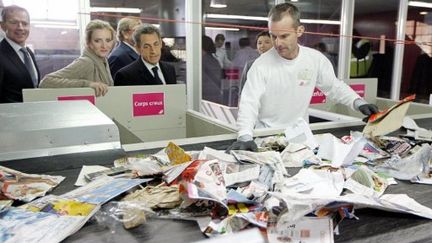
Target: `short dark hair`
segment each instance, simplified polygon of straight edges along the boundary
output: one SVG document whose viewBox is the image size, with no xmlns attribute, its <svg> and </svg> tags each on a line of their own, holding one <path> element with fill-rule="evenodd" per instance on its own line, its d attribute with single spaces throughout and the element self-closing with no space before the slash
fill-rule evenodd
<svg viewBox="0 0 432 243">
<path fill-rule="evenodd" d="M 256 36 L 256 43 L 258 41 L 259 37 L 264 36 L 271 37 L 269 32 L 267 31 L 263 31 L 259 32 Z"/>
<path fill-rule="evenodd" d="M 28 20 L 30 20 L 30 16 L 28 11 L 26 9 L 16 5 L 12 5 L 4 7 L 1 13 L 1 17 L 2 17 L 0 22 L 5 22 L 6 20 L 7 15 L 13 12 L 17 11 L 21 11 L 26 12 L 27 16 L 28 16 Z"/>
<path fill-rule="evenodd" d="M 223 34 L 217 34 L 215 38 L 215 41 L 219 41 L 220 40 L 225 41 L 225 38 Z"/>
<path fill-rule="evenodd" d="M 314 48 L 322 52 L 327 52 L 327 47 L 325 43 L 321 42 L 317 43 L 314 45 Z"/>
<path fill-rule="evenodd" d="M 245 38 L 240 38 L 239 41 L 239 46 L 241 47 L 245 47 L 250 46 L 250 41 L 248 37 L 243 37 Z"/>
<path fill-rule="evenodd" d="M 281 20 L 283 16 L 288 15 L 292 17 L 294 23 L 294 27 L 297 27 L 301 25 L 300 20 L 300 12 L 298 8 L 294 5 L 290 3 L 283 3 L 275 6 L 270 10 L 268 15 L 269 21 L 276 22 Z"/>
<path fill-rule="evenodd" d="M 208 53 L 215 53 L 216 51 L 216 49 L 212 39 L 209 37 L 205 35 L 203 35 L 202 38 L 202 50 L 203 50 Z"/>
<path fill-rule="evenodd" d="M 161 35 L 159 29 L 153 25 L 149 24 L 143 24 L 136 28 L 136 29 L 133 34 L 133 38 L 137 46 L 140 46 L 141 44 L 141 38 L 140 40 L 141 35 L 146 34 L 155 34 L 157 35 L 159 39 L 161 39 Z"/>
</svg>

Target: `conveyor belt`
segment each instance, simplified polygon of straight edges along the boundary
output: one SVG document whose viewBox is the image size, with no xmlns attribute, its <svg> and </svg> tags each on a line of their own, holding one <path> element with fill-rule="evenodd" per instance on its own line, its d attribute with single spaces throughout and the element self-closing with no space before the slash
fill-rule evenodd
<svg viewBox="0 0 432 243">
<path fill-rule="evenodd" d="M 334 237 L 336 242 L 432 242 L 432 221 L 411 215 L 387 212 L 371 209 L 362 209 L 354 212 L 361 220 L 344 220 L 339 226 L 340 235 Z M 106 227 L 90 222 L 78 232 L 67 239 L 66 242 L 129 242 L 188 242 L 203 239 L 203 235 L 195 222 L 171 220 L 151 219 L 149 224 L 130 230 L 125 230 L 120 226 L 115 227 L 115 233 Z M 58 195 L 76 188 L 73 185 L 77 177 L 82 165 L 112 165 L 113 160 L 125 156 L 125 152 L 120 150 L 58 156 L 2 162 L 0 164 L 21 171 L 31 173 L 41 173 L 66 176 L 66 180 L 59 185 L 52 193 Z M 397 193 L 406 194 L 425 206 L 432 208 L 432 186 L 399 181 L 398 185 L 390 185 L 385 193 Z M 234 140 L 193 144 L 182 146 L 185 150 L 201 150 L 205 146 L 222 150 L 226 149 Z M 314 131 L 315 134 L 329 132 L 338 137 L 349 134 L 350 130 L 362 131 L 363 127 L 358 126 Z M 415 120 L 420 126 L 428 129 L 432 129 L 432 119 Z M 127 153 L 131 155 L 138 153 L 153 154 L 160 149 L 152 149 Z"/>
</svg>

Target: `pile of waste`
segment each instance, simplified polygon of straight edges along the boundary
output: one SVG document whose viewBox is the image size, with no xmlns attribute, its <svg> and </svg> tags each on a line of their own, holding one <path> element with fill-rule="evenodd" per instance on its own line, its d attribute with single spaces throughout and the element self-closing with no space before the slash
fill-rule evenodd
<svg viewBox="0 0 432 243">
<path fill-rule="evenodd" d="M 322 242 L 332 242 L 335 234 L 339 233 L 338 225 L 344 220 L 362 220 L 355 213 L 356 209 L 365 207 L 417 215 L 432 220 L 432 209 L 420 204 L 405 194 L 388 194 L 385 189 L 401 180 L 432 185 L 431 160 L 432 152 L 430 131 L 418 127 L 414 121 L 404 116 L 404 101 L 383 115 L 371 118 L 363 133 L 353 131 L 340 139 L 328 133 L 313 135 L 305 121 L 299 120 L 282 135 L 254 139 L 260 151 L 233 151 L 229 153 L 207 147 L 200 151 L 186 151 L 172 142 L 156 154 L 127 157 L 114 161 L 112 168 L 97 166 L 84 166 L 76 183 L 82 186 L 61 196 L 41 196 L 62 181 L 63 177 L 24 174 L 0 166 L 1 197 L 0 212 L 0 239 L 8 240 L 33 241 L 36 233 L 24 235 L 12 234 L 26 228 L 26 232 L 37 232 L 38 240 L 48 239 L 58 241 L 77 231 L 92 217 L 99 223 L 108 226 L 113 222 L 121 222 L 127 230 L 151 222 L 151 218 L 167 218 L 196 220 L 204 234 L 211 238 L 257 227 L 270 242 L 299 241 L 306 239 L 318 239 Z M 407 133 L 402 136 L 387 135 L 401 126 L 407 128 Z M 399 125 L 389 125 L 387 119 L 394 119 L 398 112 L 403 112 Z M 20 200 L 27 203 L 19 207 L 11 207 L 11 200 Z"/>
</svg>

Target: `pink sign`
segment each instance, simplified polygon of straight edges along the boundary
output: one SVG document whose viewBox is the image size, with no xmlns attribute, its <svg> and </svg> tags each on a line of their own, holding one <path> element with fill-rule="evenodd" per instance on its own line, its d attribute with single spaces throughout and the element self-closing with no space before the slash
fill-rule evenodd
<svg viewBox="0 0 432 243">
<path fill-rule="evenodd" d="M 365 95 L 365 84 L 353 84 L 349 86 L 361 97 L 364 97 Z"/>
<path fill-rule="evenodd" d="M 133 94 L 133 115 L 134 117 L 139 116 L 164 115 L 164 93 L 146 93 L 144 94 Z"/>
<path fill-rule="evenodd" d="M 317 88 L 315 88 L 312 96 L 311 101 L 310 103 L 313 104 L 325 103 L 326 101 L 326 97 L 323 93 L 322 91 Z"/>
<path fill-rule="evenodd" d="M 240 70 L 238 69 L 225 69 L 225 75 L 227 79 L 231 79 L 231 80 L 235 79 L 239 79 L 240 77 Z"/>
<path fill-rule="evenodd" d="M 315 88 L 312 96 L 310 104 L 314 104 L 325 103 L 326 101 L 326 97 L 323 93 L 322 91 L 317 88 Z M 361 97 L 364 97 L 365 95 L 365 84 L 353 84 L 349 86 Z"/>
<path fill-rule="evenodd" d="M 95 102 L 95 96 L 61 96 L 57 97 L 58 102 L 59 101 L 70 100 L 87 100 L 93 104 L 94 106 Z"/>
</svg>

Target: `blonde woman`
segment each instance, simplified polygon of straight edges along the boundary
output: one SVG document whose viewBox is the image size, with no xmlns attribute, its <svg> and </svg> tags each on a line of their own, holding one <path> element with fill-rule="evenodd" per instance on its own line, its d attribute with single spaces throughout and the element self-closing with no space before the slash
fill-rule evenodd
<svg viewBox="0 0 432 243">
<path fill-rule="evenodd" d="M 113 48 L 114 44 L 115 31 L 107 22 L 99 20 L 92 20 L 86 27 L 86 46 L 82 55 L 64 68 L 49 74 L 44 77 L 39 86 L 41 88 L 58 88 L 81 87 L 90 87 L 94 89 L 96 96 L 104 96 L 108 91 L 108 86 L 113 86 L 113 81 L 108 64 L 107 57 Z"/>
</svg>

